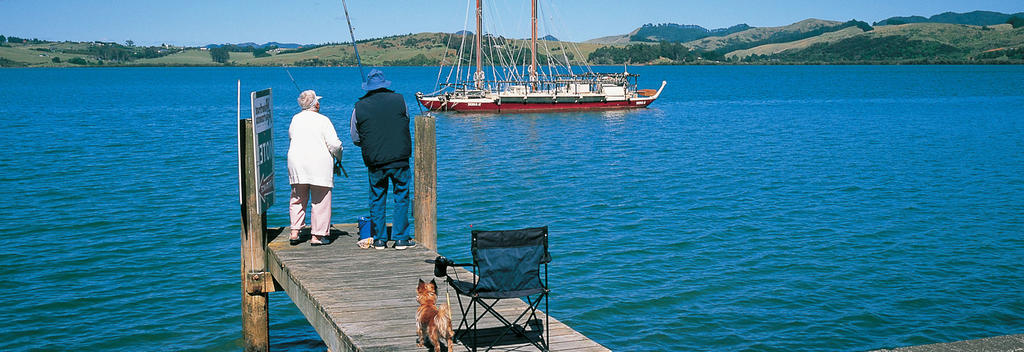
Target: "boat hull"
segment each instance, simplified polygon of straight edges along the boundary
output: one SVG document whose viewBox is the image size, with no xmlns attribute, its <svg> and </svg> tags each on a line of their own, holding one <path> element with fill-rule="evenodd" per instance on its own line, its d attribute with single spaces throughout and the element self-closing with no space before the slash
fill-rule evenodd
<svg viewBox="0 0 1024 352">
<path fill-rule="evenodd" d="M 644 108 L 652 103 L 655 99 L 641 99 L 614 101 L 592 102 L 554 102 L 540 103 L 534 102 L 484 101 L 467 101 L 435 99 L 430 97 L 419 98 L 419 103 L 429 110 L 434 111 L 479 112 L 512 112 L 535 111 L 567 111 L 621 109 Z"/>
<path fill-rule="evenodd" d="M 434 111 L 479 112 L 522 112 L 545 111 L 573 111 L 627 109 L 646 108 L 658 98 L 668 82 L 662 81 L 661 85 L 657 91 L 651 96 L 610 97 L 599 95 L 528 95 L 524 96 L 494 95 L 483 95 L 474 97 L 454 96 L 450 94 L 442 95 L 427 96 L 417 93 L 417 101 L 429 110 Z"/>
</svg>

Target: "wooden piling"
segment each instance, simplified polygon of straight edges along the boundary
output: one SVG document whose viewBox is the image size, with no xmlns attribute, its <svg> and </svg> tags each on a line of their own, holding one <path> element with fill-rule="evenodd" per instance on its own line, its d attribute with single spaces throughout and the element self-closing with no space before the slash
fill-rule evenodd
<svg viewBox="0 0 1024 352">
<path fill-rule="evenodd" d="M 242 328 L 245 351 L 269 351 L 269 328 L 268 291 L 273 290 L 272 277 L 266 273 L 266 216 L 258 211 L 256 171 L 254 167 L 253 132 L 253 124 L 251 119 L 239 120 L 239 144 L 240 179 L 242 195 L 241 200 L 241 272 Z"/>
<path fill-rule="evenodd" d="M 436 191 L 437 181 L 435 117 L 429 115 L 418 115 L 415 119 L 414 168 L 414 183 L 415 191 L 413 209 L 413 216 L 415 220 L 415 241 L 431 250 L 437 250 L 436 240 L 437 236 L 436 227 L 437 216 L 436 211 L 437 195 Z"/>
</svg>

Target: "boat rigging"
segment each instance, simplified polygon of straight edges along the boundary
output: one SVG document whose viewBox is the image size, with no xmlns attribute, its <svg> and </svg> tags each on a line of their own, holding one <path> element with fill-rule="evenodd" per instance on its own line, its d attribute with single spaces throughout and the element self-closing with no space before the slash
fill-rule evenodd
<svg viewBox="0 0 1024 352">
<path fill-rule="evenodd" d="M 417 101 L 431 111 L 485 112 L 558 111 L 640 108 L 647 107 L 657 99 L 666 85 L 665 80 L 657 90 L 637 88 L 638 75 L 629 73 L 625 68 L 622 73 L 597 73 L 592 70 L 575 44 L 553 40 L 549 35 L 539 42 L 537 36 L 538 8 L 537 0 L 531 0 L 529 59 L 527 64 L 523 51 L 526 42 L 483 33 L 483 0 L 475 0 L 476 28 L 472 45 L 475 49 L 467 54 L 465 39 L 469 34 L 464 30 L 455 65 L 448 66 L 449 73 L 444 83 L 438 83 L 438 89 L 431 93 L 416 93 Z M 475 71 L 463 70 L 464 56 L 475 57 Z M 538 43 L 543 44 L 547 51 L 544 57 L 547 65 L 538 65 Z M 485 70 L 484 57 L 489 58 L 490 78 Z M 558 49 L 547 48 L 552 44 L 558 44 Z M 439 79 L 446 67 L 442 63 Z M 572 58 L 580 58 L 575 65 Z M 583 72 L 575 73 L 574 68 Z"/>
</svg>

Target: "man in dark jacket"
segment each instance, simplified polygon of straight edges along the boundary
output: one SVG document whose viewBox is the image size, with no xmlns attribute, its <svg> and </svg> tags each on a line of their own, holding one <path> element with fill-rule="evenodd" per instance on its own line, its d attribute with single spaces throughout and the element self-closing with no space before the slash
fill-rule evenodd
<svg viewBox="0 0 1024 352">
<path fill-rule="evenodd" d="M 373 247 L 379 249 L 387 248 L 388 237 L 385 220 L 388 186 L 390 180 L 395 198 L 395 208 L 392 217 L 392 230 L 391 239 L 395 241 L 393 248 L 404 249 L 415 246 L 409 226 L 408 214 L 409 210 L 409 189 L 411 178 L 409 163 L 412 146 L 409 125 L 410 121 L 403 96 L 387 88 L 391 84 L 380 70 L 372 69 L 361 87 L 368 92 L 356 102 L 351 119 L 350 131 L 353 144 L 361 148 L 364 163 L 368 169 L 370 190 L 369 195 L 370 213 L 373 229 Z"/>
</svg>

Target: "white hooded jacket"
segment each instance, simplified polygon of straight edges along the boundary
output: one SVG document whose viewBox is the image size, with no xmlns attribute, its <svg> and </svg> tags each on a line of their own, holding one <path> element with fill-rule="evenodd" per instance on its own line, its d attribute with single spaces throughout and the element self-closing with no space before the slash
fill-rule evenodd
<svg viewBox="0 0 1024 352">
<path fill-rule="evenodd" d="M 325 187 L 333 187 L 333 162 L 335 158 L 340 159 L 342 155 L 343 147 L 334 127 L 330 120 L 320 113 L 309 110 L 305 110 L 293 116 L 289 129 L 290 144 L 287 156 L 287 164 L 290 184 L 306 184 Z"/>
</svg>

